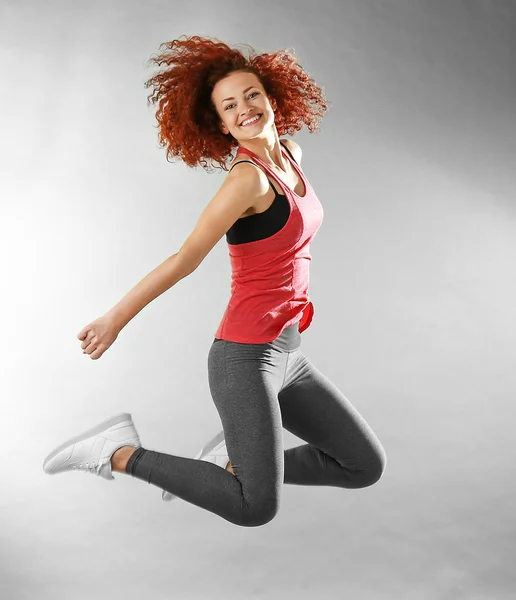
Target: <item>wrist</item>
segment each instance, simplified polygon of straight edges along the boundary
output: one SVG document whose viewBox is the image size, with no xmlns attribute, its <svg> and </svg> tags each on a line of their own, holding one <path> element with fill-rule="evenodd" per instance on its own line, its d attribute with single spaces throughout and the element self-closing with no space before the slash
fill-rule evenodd
<svg viewBox="0 0 516 600">
<path fill-rule="evenodd" d="M 127 323 L 121 311 L 114 307 L 106 313 L 106 317 L 111 321 L 118 331 L 120 331 L 124 328 Z"/>
</svg>

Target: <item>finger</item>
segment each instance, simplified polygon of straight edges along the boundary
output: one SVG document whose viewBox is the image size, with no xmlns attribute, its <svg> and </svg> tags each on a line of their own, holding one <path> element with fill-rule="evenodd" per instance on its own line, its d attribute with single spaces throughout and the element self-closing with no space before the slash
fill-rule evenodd
<svg viewBox="0 0 516 600">
<path fill-rule="evenodd" d="M 86 347 L 90 342 L 91 338 L 95 335 L 92 331 L 88 331 L 88 333 L 81 338 L 80 339 L 84 340 L 82 344 L 81 343 L 81 348 L 86 348 Z"/>
<path fill-rule="evenodd" d="M 81 347 L 83 350 L 87 348 L 91 344 L 95 341 L 96 337 L 97 336 L 93 335 L 87 334 L 89 335 L 89 339 L 88 336 L 83 342 L 81 345 Z"/>
<path fill-rule="evenodd" d="M 90 344 L 83 352 L 83 354 L 91 355 L 97 348 L 95 344 Z"/>
<path fill-rule="evenodd" d="M 95 351 L 95 350 L 97 347 L 97 340 L 91 339 L 88 344 L 85 348 L 83 352 L 83 353 L 90 354 Z"/>
<path fill-rule="evenodd" d="M 101 357 L 104 351 L 104 350 L 99 347 L 100 348 L 96 348 L 92 354 L 91 353 L 90 357 L 92 360 L 96 360 Z"/>
</svg>

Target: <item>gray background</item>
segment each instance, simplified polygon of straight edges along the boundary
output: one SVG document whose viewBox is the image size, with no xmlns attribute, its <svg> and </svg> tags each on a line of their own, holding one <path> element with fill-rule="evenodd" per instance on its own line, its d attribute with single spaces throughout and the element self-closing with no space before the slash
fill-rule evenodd
<svg viewBox="0 0 516 600">
<path fill-rule="evenodd" d="M 2 262 L 1 493 L 0 596 L 3 600 L 240 599 L 511 599 L 516 597 L 514 504 L 516 451 L 513 444 L 515 415 L 516 113 L 516 4 L 508 1 L 421 0 L 288 2 L 80 2 L 1 2 L 1 176 L 0 254 Z M 311 327 L 303 334 L 303 352 L 337 385 L 365 417 L 387 450 L 388 468 L 378 485 L 360 490 L 284 486 L 281 513 L 266 527 L 241 528 L 183 501 L 162 503 L 160 489 L 118 473 L 111 482 L 81 473 L 50 477 L 42 471 L 42 460 L 56 445 L 118 412 L 130 411 L 145 448 L 191 457 L 221 426 L 207 386 L 207 353 L 229 297 L 230 267 L 224 237 L 195 273 L 145 308 L 122 332 L 117 341 L 98 362 L 84 356 L 76 336 L 83 326 L 106 312 L 146 274 L 179 249 L 226 176 L 167 162 L 157 142 L 153 107 L 148 107 L 143 83 L 155 70 L 145 64 L 161 43 L 185 34 L 215 37 L 231 45 L 247 42 L 259 53 L 290 47 L 332 103 L 317 134 L 303 130 L 293 138 L 303 147 L 303 168 L 325 208 L 325 220 L 312 247 L 311 295 L 316 311 Z M 285 431 L 285 447 L 301 443 Z"/>
</svg>

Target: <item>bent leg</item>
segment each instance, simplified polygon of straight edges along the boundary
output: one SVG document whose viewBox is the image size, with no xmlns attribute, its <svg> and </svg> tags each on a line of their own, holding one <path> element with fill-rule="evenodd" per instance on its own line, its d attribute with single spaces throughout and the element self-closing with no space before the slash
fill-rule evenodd
<svg viewBox="0 0 516 600">
<path fill-rule="evenodd" d="M 268 523 L 278 512 L 284 473 L 283 431 L 277 393 L 282 383 L 284 371 L 281 365 L 272 364 L 264 345 L 247 345 L 217 340 L 211 346 L 208 359 L 210 392 L 221 419 L 234 474 L 208 462 L 138 448 L 128 461 L 126 472 L 134 477 L 156 486 L 217 515 L 232 523 L 243 526 L 258 526 Z"/>
<path fill-rule="evenodd" d="M 379 480 L 386 467 L 386 454 L 381 444 L 371 428 L 357 410 L 338 388 L 326 377 L 298 350 L 290 356 L 286 381 L 278 396 L 282 415 L 283 425 L 287 430 L 309 443 L 285 451 L 285 483 L 297 485 L 313 485 L 349 488 L 362 488 L 373 484 Z"/>
</svg>

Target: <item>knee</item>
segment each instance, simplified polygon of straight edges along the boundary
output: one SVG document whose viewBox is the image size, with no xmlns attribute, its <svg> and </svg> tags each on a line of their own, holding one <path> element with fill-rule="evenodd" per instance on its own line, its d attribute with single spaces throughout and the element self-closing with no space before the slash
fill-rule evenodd
<svg viewBox="0 0 516 600">
<path fill-rule="evenodd" d="M 387 460 L 385 452 L 382 452 L 377 455 L 374 460 L 371 460 L 366 469 L 362 470 L 361 481 L 361 487 L 368 487 L 375 484 L 380 480 L 384 473 L 386 468 Z"/>
<path fill-rule="evenodd" d="M 239 525 L 246 527 L 256 527 L 264 525 L 272 521 L 279 511 L 279 500 L 272 497 L 263 502 L 249 503 L 244 500 L 243 503 L 242 517 Z"/>
<path fill-rule="evenodd" d="M 358 489 L 372 486 L 380 480 L 386 468 L 387 459 L 384 451 L 382 450 L 369 457 L 368 459 L 363 459 L 360 465 L 356 464 L 352 467 L 342 464 L 339 481 L 337 484 L 338 487 Z"/>
</svg>

